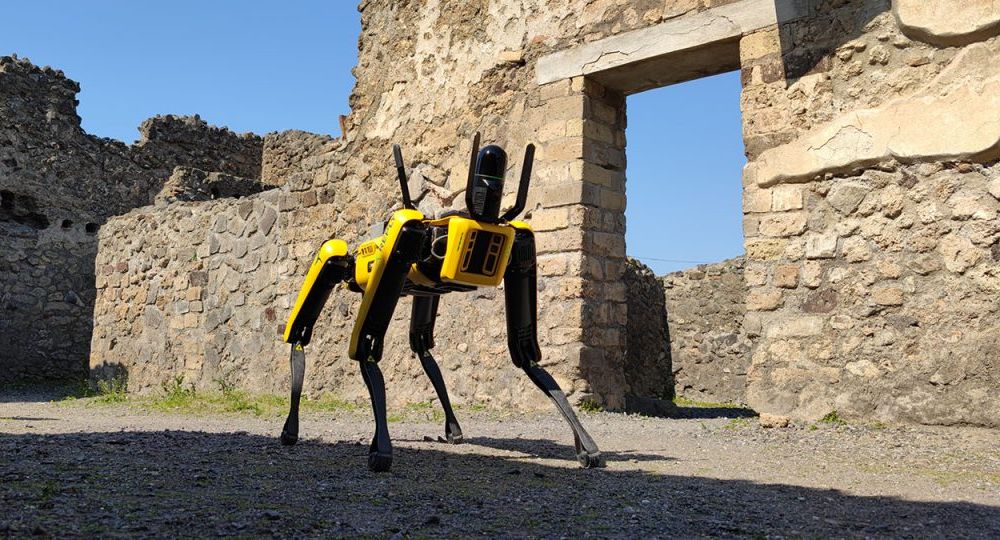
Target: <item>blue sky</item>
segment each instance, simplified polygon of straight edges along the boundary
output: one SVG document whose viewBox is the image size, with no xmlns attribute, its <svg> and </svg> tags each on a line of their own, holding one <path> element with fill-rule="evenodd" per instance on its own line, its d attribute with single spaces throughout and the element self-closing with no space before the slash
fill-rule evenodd
<svg viewBox="0 0 1000 540">
<path fill-rule="evenodd" d="M 17 53 L 40 65 L 53 65 L 81 84 L 79 114 L 87 132 L 133 143 L 140 121 L 157 114 L 198 114 L 209 123 L 257 133 L 293 129 L 339 135 L 338 115 L 347 114 L 360 24 L 355 1 L 301 0 L 290 2 L 247 0 L 173 0 L 169 2 L 34 0 L 6 4 L 0 41 L 0 54 Z M 742 254 L 740 171 L 744 162 L 740 127 L 738 74 L 733 73 L 637 94 L 628 99 L 627 253 L 648 263 L 658 274 Z"/>
</svg>

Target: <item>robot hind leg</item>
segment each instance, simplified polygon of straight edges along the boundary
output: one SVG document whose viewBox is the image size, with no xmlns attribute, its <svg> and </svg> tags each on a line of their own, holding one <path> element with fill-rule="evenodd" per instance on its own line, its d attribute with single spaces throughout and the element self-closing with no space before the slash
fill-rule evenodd
<svg viewBox="0 0 1000 540">
<path fill-rule="evenodd" d="M 430 350 L 434 346 L 433 333 L 440 296 L 413 296 L 410 331 L 410 342 L 411 348 L 417 355 L 426 374 L 431 381 L 444 411 L 445 417 L 445 436 L 448 443 L 459 444 L 463 442 L 463 436 L 461 428 L 454 414 L 445 383 L 440 369 Z"/>
<path fill-rule="evenodd" d="M 287 446 L 297 444 L 299 430 L 299 409 L 305 370 L 305 353 L 304 348 L 311 340 L 312 331 L 321 311 L 334 287 L 348 277 L 354 263 L 353 258 L 347 254 L 347 246 L 342 240 L 331 239 L 322 245 L 311 266 L 297 298 L 296 304 L 286 326 L 285 341 L 291 344 L 290 364 L 291 368 L 291 390 L 290 409 L 280 436 L 281 443 Z"/>
<path fill-rule="evenodd" d="M 581 424 L 561 389 L 549 373 L 537 364 L 541 359 L 541 352 L 537 340 L 537 280 L 535 250 L 533 234 L 528 230 L 519 229 L 516 234 L 510 263 L 504 276 L 505 302 L 508 332 L 508 344 L 513 362 L 526 373 L 533 383 L 552 400 L 572 430 L 578 461 L 584 468 L 604 467 L 604 460 L 596 444 Z"/>
</svg>

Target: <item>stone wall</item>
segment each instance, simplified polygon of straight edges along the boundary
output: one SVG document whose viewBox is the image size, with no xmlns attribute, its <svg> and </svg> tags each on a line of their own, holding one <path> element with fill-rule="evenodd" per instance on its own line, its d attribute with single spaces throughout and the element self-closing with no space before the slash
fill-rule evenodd
<svg viewBox="0 0 1000 540">
<path fill-rule="evenodd" d="M 671 352 L 672 336 L 668 329 L 667 311 L 663 285 L 650 268 L 638 261 L 629 257 L 623 277 L 627 292 L 628 319 L 626 327 L 626 344 L 624 373 L 629 395 L 671 401 L 674 397 L 675 384 L 672 369 L 672 356 Z"/>
<path fill-rule="evenodd" d="M 338 147 L 339 143 L 333 137 L 296 130 L 290 130 L 282 132 L 267 134 L 264 138 L 261 171 L 259 177 L 263 183 L 272 186 L 279 186 L 285 184 L 295 174 L 313 169 L 315 165 L 308 162 L 313 156 L 321 155 Z M 313 179 L 308 179 L 307 184 L 311 184 Z"/>
<path fill-rule="evenodd" d="M 238 135 L 223 129 L 210 127 L 197 118 L 161 117 L 148 120 L 140 127 L 141 139 L 133 146 L 88 135 L 81 129 L 75 99 L 80 86 L 52 68 L 40 68 L 21 58 L 0 56 L 0 346 L 4 349 L 0 380 L 78 377 L 86 373 L 95 298 L 94 273 L 98 230 L 109 217 L 149 203 L 177 164 L 187 164 L 259 178 L 262 140 L 252 135 Z"/>
<path fill-rule="evenodd" d="M 993 257 L 998 239 L 995 160 L 1000 156 L 997 38 L 981 34 L 970 37 L 972 44 L 948 48 L 909 27 L 907 5 L 924 4 L 900 0 L 891 12 L 889 2 L 870 1 L 832 5 L 810 17 L 743 38 L 744 74 L 743 112 L 751 162 L 746 169 L 744 199 L 747 264 L 746 332 L 755 337 L 747 389 L 748 404 L 761 411 L 814 419 L 833 409 L 844 417 L 943 424 L 998 425 L 1000 368 L 995 360 L 999 327 L 996 316 L 997 260 Z M 934 16 L 935 25 L 946 27 L 990 2 L 944 2 L 948 13 Z"/>
<path fill-rule="evenodd" d="M 742 257 L 669 274 L 661 278 L 665 293 L 669 332 L 669 343 L 677 395 L 695 401 L 745 403 L 746 372 L 750 361 L 750 338 L 742 329 L 745 310 L 744 262 Z"/>
<path fill-rule="evenodd" d="M 217 366 L 241 365 L 250 388 L 281 388 L 289 370 L 279 346 L 258 336 L 265 330 L 274 342 L 314 250 L 330 235 L 355 243 L 371 234 L 399 201 L 389 148 L 402 143 L 420 205 L 429 214 L 461 204 L 470 139 L 476 131 L 511 151 L 511 170 L 520 166 L 520 148 L 529 141 L 539 146 L 526 219 L 538 230 L 541 341 L 546 364 L 574 400 L 586 399 L 620 409 L 628 392 L 628 297 L 625 282 L 625 94 L 735 68 L 742 68 L 744 137 L 749 161 L 744 177 L 746 315 L 741 330 L 751 346 L 746 399 L 755 410 L 812 419 L 837 409 L 843 416 L 932 423 L 997 424 L 994 302 L 996 264 L 995 167 L 1000 139 L 995 8 L 987 9 L 986 25 L 966 24 L 985 2 L 949 2 L 948 18 L 904 0 L 877 0 L 711 1 L 401 2 L 374 0 L 361 3 L 362 21 L 357 79 L 342 141 L 301 142 L 302 157 L 263 158 L 265 174 L 287 177 L 281 189 L 252 196 L 253 207 L 231 233 L 234 245 L 270 209 L 277 207 L 276 230 L 255 240 L 258 254 L 284 253 L 263 274 L 278 281 L 274 288 L 247 286 L 240 307 L 231 300 L 186 300 L 177 284 L 159 307 L 167 328 L 241 345 L 216 344 L 216 353 L 186 349 L 172 338 L 150 361 L 164 368 L 140 366 L 144 310 L 116 298 L 146 298 L 152 285 L 128 257 L 152 261 L 162 252 L 172 279 L 207 271 L 207 285 L 247 263 L 242 250 L 210 252 L 216 215 L 232 216 L 231 202 L 174 203 L 199 237 L 150 233 L 148 245 L 135 244 L 128 227 L 151 231 L 165 214 L 132 213 L 101 236 L 101 260 L 109 284 L 100 289 L 94 362 L 123 363 L 142 388 L 182 368 L 198 384 L 208 384 Z M 477 400 L 499 405 L 540 406 L 545 401 L 510 365 L 504 346 L 501 303 L 495 290 L 443 300 L 436 351 L 458 402 Z M 307 385 L 357 399 L 365 394 L 343 350 L 358 297 L 337 292 L 311 346 Z M 393 401 L 428 399 L 433 395 L 407 348 L 404 299 L 387 340 L 384 363 Z M 196 316 L 167 307 L 182 300 L 217 306 Z M 209 248 L 208 270 L 184 249 L 198 238 Z M 224 333 L 209 329 L 216 319 L 233 321 Z M 277 327 L 256 329 L 249 322 L 263 318 Z"/>
<path fill-rule="evenodd" d="M 625 287 L 619 280 L 624 268 L 624 181 L 623 138 L 609 135 L 624 128 L 624 116 L 602 102 L 623 103 L 622 95 L 604 94 L 598 85 L 564 82 L 540 89 L 533 83 L 535 59 L 548 52 L 708 7 L 700 0 L 665 6 L 660 2 L 533 2 L 526 5 L 467 3 L 400 4 L 388 0 L 362 3 L 362 30 L 357 77 L 342 147 L 334 150 L 326 143 L 300 145 L 301 154 L 264 159 L 264 179 L 272 184 L 271 171 L 290 171 L 298 161 L 313 163 L 282 188 L 278 204 L 281 233 L 268 241 L 288 248 L 278 296 L 273 302 L 277 324 L 284 321 L 314 250 L 328 237 L 337 236 L 355 244 L 375 231 L 399 200 L 391 157 L 391 143 L 402 143 L 405 158 L 414 171 L 414 191 L 427 214 L 461 205 L 470 141 L 475 131 L 510 150 L 512 168 L 520 167 L 520 151 L 528 141 L 540 144 L 527 220 L 539 230 L 541 329 L 544 362 L 575 401 L 587 397 L 615 408 L 624 404 Z M 439 319 L 437 354 L 458 403 L 474 400 L 500 405 L 547 406 L 544 397 L 512 365 L 506 350 L 501 294 L 490 290 L 444 298 Z M 117 261 L 133 255 L 125 233 L 102 232 L 102 267 L 111 266 L 117 275 L 110 280 L 138 290 L 113 294 L 114 287 L 101 288 L 93 365 L 124 363 L 139 387 L 156 384 L 181 362 L 171 348 L 152 360 L 164 368 L 146 381 L 131 359 L 140 352 L 142 341 L 135 332 L 141 312 L 121 308 L 114 295 L 141 296 L 145 284 L 131 267 L 119 273 Z M 337 293 L 315 334 L 307 380 L 312 389 L 335 389 L 350 399 L 364 396 L 355 366 L 346 359 L 346 340 L 357 301 L 355 295 Z M 385 362 L 391 400 L 429 399 L 434 394 L 409 353 L 406 334 L 409 300 L 403 300 L 387 339 Z M 607 187 L 595 183 L 584 188 L 588 199 L 581 199 L 583 130 L 608 133 L 605 147 L 587 148 L 588 153 L 618 152 L 606 169 L 595 169 Z M 282 389 L 288 366 L 283 353 L 260 358 L 261 372 L 271 374 Z M 169 254 L 187 243 L 167 236 L 147 244 L 154 250 L 160 241 Z M 229 339 L 246 340 L 257 330 L 235 327 Z M 584 245 L 607 246 L 606 255 L 583 254 Z M 220 211 L 214 202 L 191 211 L 208 216 Z M 138 214 L 130 214 L 116 230 L 127 231 Z M 250 388 L 271 390 L 270 384 L 247 381 Z M 190 372 L 191 381 L 202 384 L 207 376 Z M 517 180 L 514 172 L 508 185 L 511 201 Z M 586 125 L 579 115 L 585 110 L 594 112 Z M 605 210 L 600 204 L 617 200 L 617 207 Z M 265 296 L 246 305 L 267 305 Z M 277 330 L 269 329 L 270 340 L 278 340 Z"/>
</svg>

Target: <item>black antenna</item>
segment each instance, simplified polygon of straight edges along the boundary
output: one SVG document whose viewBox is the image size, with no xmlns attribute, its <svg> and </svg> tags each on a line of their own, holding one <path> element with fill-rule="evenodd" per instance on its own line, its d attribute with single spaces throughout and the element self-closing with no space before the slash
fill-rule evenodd
<svg viewBox="0 0 1000 540">
<path fill-rule="evenodd" d="M 403 207 L 409 209 L 416 209 L 411 200 L 411 199 L 408 187 L 408 183 L 400 147 L 398 144 L 393 144 L 393 155 L 401 190 L 403 202 Z"/>
<path fill-rule="evenodd" d="M 515 205 L 502 216 L 502 221 L 509 221 L 515 218 L 523 211 L 526 204 L 528 190 L 532 169 L 535 146 L 529 143 L 526 147 L 524 157 L 522 164 L 521 175 Z"/>
<path fill-rule="evenodd" d="M 480 132 L 477 131 L 474 136 L 471 150 L 466 192 L 466 205 L 470 212 L 474 209 L 473 193 L 475 170 L 477 163 L 477 158 L 479 150 L 480 140 Z"/>
</svg>

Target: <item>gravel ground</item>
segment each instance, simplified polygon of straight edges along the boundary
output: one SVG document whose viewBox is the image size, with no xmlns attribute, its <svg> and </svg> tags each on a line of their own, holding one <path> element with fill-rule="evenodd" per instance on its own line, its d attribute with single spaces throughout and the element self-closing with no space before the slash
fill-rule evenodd
<svg viewBox="0 0 1000 540">
<path fill-rule="evenodd" d="M 583 414 L 582 419 L 607 457 L 606 469 L 584 470 L 576 467 L 569 430 L 555 414 L 513 415 L 459 411 L 467 443 L 454 446 L 433 441 L 444 429 L 412 414 L 390 425 L 396 449 L 392 472 L 374 475 L 365 466 L 372 424 L 366 411 L 313 412 L 303 417 L 300 445 L 285 449 L 276 440 L 283 418 L 245 414 L 184 415 L 149 411 L 127 405 L 98 405 L 90 401 L 50 402 L 39 396 L 0 397 L 0 536 L 152 536 L 517 537 L 963 537 L 1000 538 L 1000 433 L 983 429 L 828 425 L 766 429 L 725 409 L 691 410 L 682 419 L 659 419 L 608 413 Z"/>
</svg>

